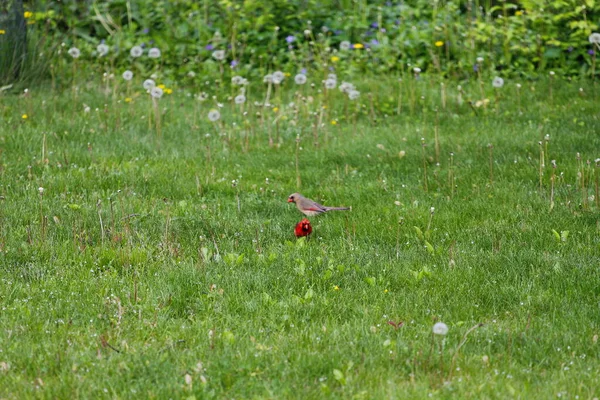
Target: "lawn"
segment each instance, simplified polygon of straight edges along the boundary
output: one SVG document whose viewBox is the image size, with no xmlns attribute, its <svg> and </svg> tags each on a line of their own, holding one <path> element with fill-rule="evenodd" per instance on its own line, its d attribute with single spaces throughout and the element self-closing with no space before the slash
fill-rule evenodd
<svg viewBox="0 0 600 400">
<path fill-rule="evenodd" d="M 600 141 L 597 102 L 591 82 L 559 79 L 525 82 L 520 90 L 511 81 L 495 91 L 486 83 L 487 104 L 468 104 L 480 91 L 477 82 L 464 83 L 464 101 L 459 103 L 456 83 L 446 82 L 443 102 L 439 83 L 425 76 L 404 87 L 399 110 L 395 81 L 363 81 L 360 101 L 346 106 L 341 96 L 324 111 L 299 96 L 278 102 L 278 109 L 261 110 L 248 101 L 244 110 L 226 100 L 220 120 L 213 124 L 205 117 L 214 102 L 200 103 L 180 89 L 153 103 L 141 90 L 126 103 L 124 93 L 103 93 L 104 86 L 91 81 L 77 92 L 37 88 L 24 95 L 0 96 L 1 199 L 0 204 L 0 399 L 17 398 L 373 398 L 559 398 L 586 399 L 600 397 L 599 325 L 600 321 L 600 220 L 598 192 Z M 285 199 L 297 191 L 326 205 L 353 208 L 310 218 L 314 230 L 309 240 L 294 238 L 293 229 L 303 216 Z M 433 335 L 432 326 L 439 321 L 449 326 L 447 335 Z"/>
</svg>

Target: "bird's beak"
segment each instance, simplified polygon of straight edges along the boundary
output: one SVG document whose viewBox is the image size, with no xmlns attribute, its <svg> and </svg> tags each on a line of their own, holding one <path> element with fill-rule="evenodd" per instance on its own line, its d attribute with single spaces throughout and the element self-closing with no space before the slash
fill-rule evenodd
<svg viewBox="0 0 600 400">
<path fill-rule="evenodd" d="M 290 198 L 288 198 L 287 201 L 289 203 L 294 201 Z"/>
</svg>

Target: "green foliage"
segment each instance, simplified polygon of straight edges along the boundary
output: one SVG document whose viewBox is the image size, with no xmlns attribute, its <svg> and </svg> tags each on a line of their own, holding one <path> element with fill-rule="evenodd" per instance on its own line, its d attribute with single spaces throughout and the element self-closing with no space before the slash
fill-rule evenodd
<svg viewBox="0 0 600 400">
<path fill-rule="evenodd" d="M 203 82 L 207 76 L 225 78 L 235 74 L 260 78 L 271 70 L 282 69 L 294 73 L 303 68 L 326 73 L 328 69 L 350 74 L 402 72 L 413 67 L 454 77 L 464 77 L 472 75 L 476 57 L 483 57 L 485 70 L 530 77 L 549 69 L 568 75 L 591 74 L 593 49 L 587 37 L 598 28 L 600 5 L 595 2 L 530 0 L 519 2 L 501 2 L 480 7 L 471 2 L 435 2 L 387 3 L 322 1 L 222 1 L 160 0 L 135 2 L 116 0 L 89 3 L 85 6 L 74 0 L 60 2 L 38 1 L 27 6 L 36 15 L 30 29 L 42 31 L 53 42 L 81 48 L 83 64 L 103 70 L 108 65 L 124 70 L 134 69 L 146 76 L 158 71 L 172 81 L 185 79 L 192 72 L 197 76 L 190 81 Z M 159 62 L 145 57 L 131 59 L 128 51 L 135 45 L 160 48 L 163 54 Z M 95 49 L 101 41 L 111 46 L 109 54 L 99 58 Z M 212 49 L 227 50 L 226 59 L 221 63 L 212 57 Z M 346 51 L 338 50 L 342 40 L 364 47 Z M 58 55 L 53 52 L 66 72 L 65 51 Z"/>
</svg>

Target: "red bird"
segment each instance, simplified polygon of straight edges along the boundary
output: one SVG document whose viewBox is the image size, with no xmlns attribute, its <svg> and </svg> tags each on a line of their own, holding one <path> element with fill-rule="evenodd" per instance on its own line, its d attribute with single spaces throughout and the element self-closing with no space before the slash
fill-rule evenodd
<svg viewBox="0 0 600 400">
<path fill-rule="evenodd" d="M 309 220 L 305 218 L 304 217 L 296 226 L 294 232 L 296 237 L 304 237 L 310 235 L 312 232 L 312 227 Z"/>
</svg>

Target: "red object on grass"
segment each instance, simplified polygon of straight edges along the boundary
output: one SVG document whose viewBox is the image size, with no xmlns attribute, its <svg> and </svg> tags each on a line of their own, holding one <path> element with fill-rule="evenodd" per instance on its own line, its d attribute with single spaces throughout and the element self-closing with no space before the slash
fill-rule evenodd
<svg viewBox="0 0 600 400">
<path fill-rule="evenodd" d="M 296 226 L 294 232 L 296 237 L 302 237 L 310 235 L 312 232 L 312 227 L 309 220 L 305 218 L 304 217 Z"/>
</svg>

